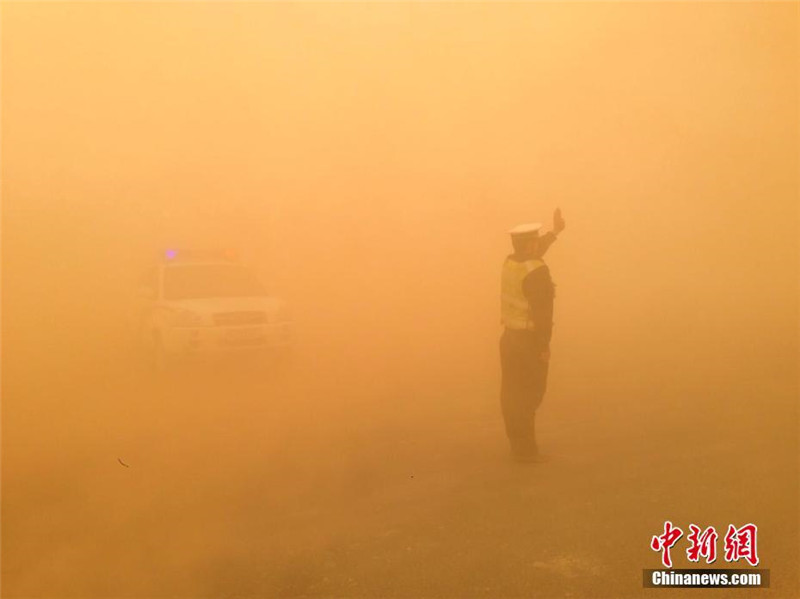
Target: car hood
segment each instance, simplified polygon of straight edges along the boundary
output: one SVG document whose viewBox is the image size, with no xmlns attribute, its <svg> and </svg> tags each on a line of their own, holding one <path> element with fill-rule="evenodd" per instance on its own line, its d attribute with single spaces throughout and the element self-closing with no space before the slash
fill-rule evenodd
<svg viewBox="0 0 800 599">
<path fill-rule="evenodd" d="M 283 301 L 276 297 L 235 297 L 213 298 L 202 298 L 167 301 L 163 303 L 171 308 L 187 310 L 200 314 L 212 314 L 222 312 L 258 311 L 273 312 L 280 310 L 284 305 Z"/>
</svg>

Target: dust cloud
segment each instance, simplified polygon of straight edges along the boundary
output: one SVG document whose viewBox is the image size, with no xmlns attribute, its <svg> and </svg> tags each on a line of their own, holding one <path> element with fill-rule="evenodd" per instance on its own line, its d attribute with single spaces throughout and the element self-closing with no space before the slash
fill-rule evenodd
<svg viewBox="0 0 800 599">
<path fill-rule="evenodd" d="M 668 519 L 680 527 L 758 524 L 760 567 L 772 570 L 771 588 L 738 594 L 798 597 L 798 11 L 796 3 L 139 3 L 5 2 L 2 7 L 2 586 L 3 597 L 329 596 L 396 597 L 638 597 L 660 592 L 641 588 L 641 569 L 661 566 L 649 543 Z M 185 364 L 164 375 L 153 372 L 130 324 L 140 278 L 167 248 L 231 248 L 291 310 L 295 342 L 289 359 Z M 510 247 L 506 231 L 520 222 L 550 222 L 559 206 L 568 225 L 546 257 L 557 286 L 549 389 L 539 414 L 541 444 L 552 457 L 548 464 L 522 465 L 510 460 L 499 408 L 499 268 Z M 688 565 L 681 543 L 672 552 L 678 567 Z"/>
</svg>

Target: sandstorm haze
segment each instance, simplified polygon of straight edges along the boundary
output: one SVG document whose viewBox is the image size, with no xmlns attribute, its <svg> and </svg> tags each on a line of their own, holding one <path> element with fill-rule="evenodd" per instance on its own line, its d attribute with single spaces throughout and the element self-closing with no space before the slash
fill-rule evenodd
<svg viewBox="0 0 800 599">
<path fill-rule="evenodd" d="M 2 215 L 3 334 L 2 591 L 7 597 L 126 596 L 643 596 L 640 569 L 659 566 L 647 543 L 668 518 L 683 526 L 758 523 L 763 566 L 772 570 L 773 597 L 798 596 L 798 367 L 798 8 L 796 3 L 160 3 L 5 2 L 2 6 Z M 142 366 L 127 325 L 138 279 L 166 247 L 233 248 L 291 308 L 297 333 L 292 362 L 262 371 L 211 365 L 161 380 Z M 499 267 L 510 246 L 505 230 L 523 221 L 551 222 L 554 208 L 563 209 L 568 227 L 546 256 L 558 288 L 549 390 L 541 410 L 541 441 L 556 457 L 550 464 L 525 468 L 508 460 L 498 403 Z"/>
</svg>

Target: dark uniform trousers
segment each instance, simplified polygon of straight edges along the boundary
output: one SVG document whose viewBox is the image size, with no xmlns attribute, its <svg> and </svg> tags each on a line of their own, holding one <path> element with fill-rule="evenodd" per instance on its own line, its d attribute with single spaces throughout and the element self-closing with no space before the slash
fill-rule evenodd
<svg viewBox="0 0 800 599">
<path fill-rule="evenodd" d="M 500 341 L 501 371 L 502 375 L 501 392 L 501 402 L 506 431 L 513 451 L 519 454 L 534 454 L 537 450 L 535 431 L 535 419 L 536 411 L 543 399 L 547 384 L 548 362 L 541 360 L 541 354 L 545 350 L 539 337 L 530 331 L 505 329 Z"/>
</svg>

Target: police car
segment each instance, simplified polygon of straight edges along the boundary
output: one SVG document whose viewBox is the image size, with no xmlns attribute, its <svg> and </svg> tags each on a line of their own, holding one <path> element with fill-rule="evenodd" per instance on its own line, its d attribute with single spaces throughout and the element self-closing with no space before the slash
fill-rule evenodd
<svg viewBox="0 0 800 599">
<path fill-rule="evenodd" d="M 241 353 L 263 353 L 271 355 L 285 355 L 291 343 L 292 325 L 285 301 L 269 294 L 253 272 L 238 261 L 232 252 L 167 250 L 159 264 L 148 269 L 139 282 L 138 335 L 141 347 L 146 350 L 156 370 L 163 371 L 177 360 L 184 358 L 217 356 Z"/>
</svg>

